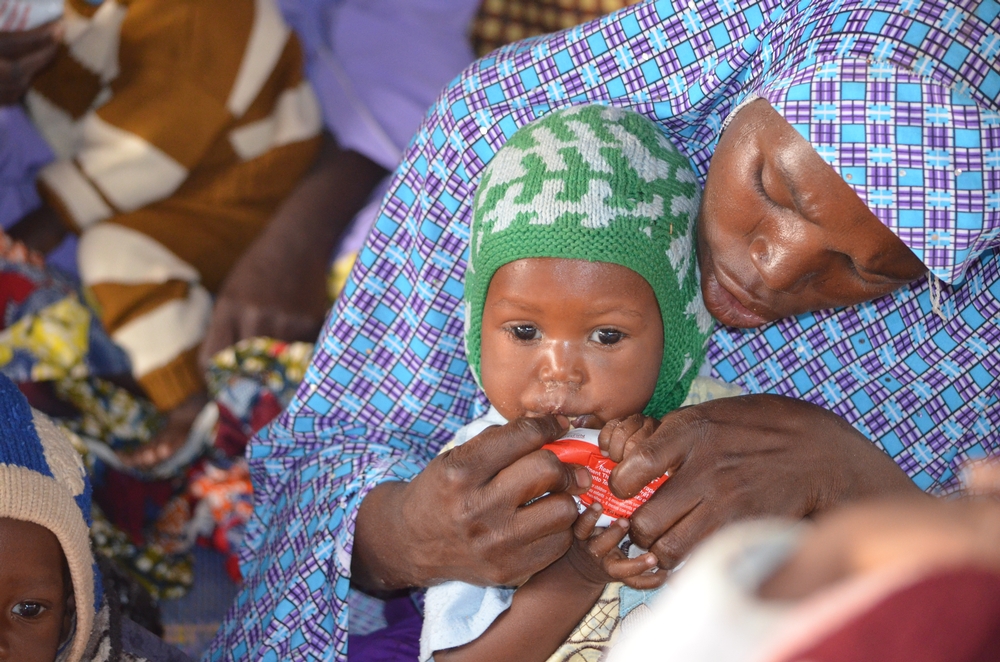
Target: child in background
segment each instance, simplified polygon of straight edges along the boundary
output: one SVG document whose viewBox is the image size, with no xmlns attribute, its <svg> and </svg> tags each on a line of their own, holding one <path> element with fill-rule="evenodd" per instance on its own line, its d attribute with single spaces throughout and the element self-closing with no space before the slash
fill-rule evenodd
<svg viewBox="0 0 1000 662">
<path fill-rule="evenodd" d="M 556 112 L 520 129 L 497 153 L 485 170 L 476 196 L 465 290 L 467 309 L 466 336 L 468 362 L 492 405 L 487 415 L 458 431 L 454 444 L 462 444 L 487 428 L 524 416 L 563 415 L 575 426 L 599 429 L 602 453 L 616 459 L 658 428 L 658 419 L 684 402 L 704 360 L 703 346 L 712 323 L 700 300 L 691 235 L 700 197 L 695 176 L 688 163 L 652 122 L 638 114 L 601 106 L 583 106 Z M 627 532 L 628 520 L 619 519 L 601 533 L 594 530 L 602 509 L 596 502 L 581 514 L 574 528 L 575 541 L 567 554 L 514 591 L 449 582 L 427 591 L 421 660 L 544 660 L 554 653 L 614 580 L 638 589 L 651 589 L 662 583 L 663 574 L 651 574 L 657 559 L 649 552 L 630 559 L 617 547 Z"/>
<path fill-rule="evenodd" d="M 23 395 L 10 380 L 0 374 L 0 659 L 28 662 L 143 662 L 182 662 L 188 658 L 122 616 L 114 596 L 104 593 L 90 545 L 90 487 L 81 458 L 61 431 L 43 415 L 31 409 Z"/>
</svg>

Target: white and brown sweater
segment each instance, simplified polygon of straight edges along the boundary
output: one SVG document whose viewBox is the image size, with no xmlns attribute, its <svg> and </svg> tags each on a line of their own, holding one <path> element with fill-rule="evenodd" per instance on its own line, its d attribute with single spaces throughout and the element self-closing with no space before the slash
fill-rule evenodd
<svg viewBox="0 0 1000 662">
<path fill-rule="evenodd" d="M 44 198 L 81 237 L 79 253 L 80 277 L 96 298 L 105 327 L 130 356 L 135 375 L 161 410 L 171 409 L 203 386 L 194 356 L 210 318 L 211 294 L 312 162 L 318 149 L 322 118 L 314 94 L 304 77 L 301 50 L 272 0 L 106 0 L 96 6 L 82 0 L 66 0 L 65 40 L 53 65 L 37 78 L 25 101 L 31 117 L 58 157 L 41 172 L 39 186 Z"/>
</svg>

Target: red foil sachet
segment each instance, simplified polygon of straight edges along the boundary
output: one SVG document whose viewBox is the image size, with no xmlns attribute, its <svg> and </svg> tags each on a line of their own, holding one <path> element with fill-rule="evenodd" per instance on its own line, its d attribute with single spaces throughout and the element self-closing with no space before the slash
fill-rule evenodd
<svg viewBox="0 0 1000 662">
<path fill-rule="evenodd" d="M 577 464 L 587 467 L 592 477 L 592 487 L 583 495 L 578 498 L 585 508 L 597 500 L 603 507 L 603 514 L 613 519 L 630 517 L 637 508 L 648 500 L 662 483 L 667 479 L 666 475 L 659 477 L 648 484 L 635 496 L 630 499 L 622 500 L 613 495 L 608 486 L 608 481 L 611 471 L 618 464 L 601 454 L 598 444 L 599 430 L 576 428 L 563 437 L 542 447 L 555 453 L 562 462 Z"/>
</svg>

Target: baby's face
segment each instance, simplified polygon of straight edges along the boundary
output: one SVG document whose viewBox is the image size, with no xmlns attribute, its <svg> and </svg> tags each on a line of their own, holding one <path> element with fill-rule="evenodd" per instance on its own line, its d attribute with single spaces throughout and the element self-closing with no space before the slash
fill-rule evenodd
<svg viewBox="0 0 1000 662">
<path fill-rule="evenodd" d="M 482 327 L 481 370 L 484 389 L 491 402 L 506 419 L 562 413 L 578 426 L 599 427 L 609 420 L 643 411 L 655 388 L 663 353 L 663 328 L 657 301 L 650 285 L 638 274 L 620 265 L 554 258 L 534 258 L 515 261 L 500 268 L 492 278 L 485 303 Z"/>
<path fill-rule="evenodd" d="M 67 588 L 63 572 L 64 560 L 62 549 L 55 535 L 44 527 L 28 522 L 0 517 L 0 661 L 52 662 L 55 658 L 60 644 L 68 630 Z"/>
</svg>

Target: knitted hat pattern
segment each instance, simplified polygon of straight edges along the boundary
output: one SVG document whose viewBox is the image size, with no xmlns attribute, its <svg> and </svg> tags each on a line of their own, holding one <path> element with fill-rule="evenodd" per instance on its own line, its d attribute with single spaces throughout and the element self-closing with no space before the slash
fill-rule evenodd
<svg viewBox="0 0 1000 662">
<path fill-rule="evenodd" d="M 92 630 L 96 610 L 103 596 L 90 545 L 89 531 L 91 524 L 91 489 L 82 460 L 65 435 L 44 415 L 32 409 L 17 387 L 5 376 L 0 375 L 0 517 L 31 522 L 50 530 L 59 540 L 71 574 L 76 606 L 75 630 L 70 644 L 59 657 L 60 662 L 76 662 L 82 658 Z"/>
<path fill-rule="evenodd" d="M 466 353 L 474 376 L 481 385 L 480 362 L 482 318 L 487 291 L 494 273 L 505 264 L 524 258 L 565 258 L 617 264 L 636 272 L 650 284 L 658 302 L 664 328 L 664 351 L 657 384 L 644 413 L 658 418 L 681 404 L 704 359 L 704 345 L 713 323 L 702 301 L 695 260 L 693 233 L 700 197 L 696 177 L 686 157 L 675 148 L 653 122 L 636 113 L 593 104 L 556 111 L 519 129 L 486 166 L 474 202 L 469 265 L 466 272 Z"/>
</svg>

